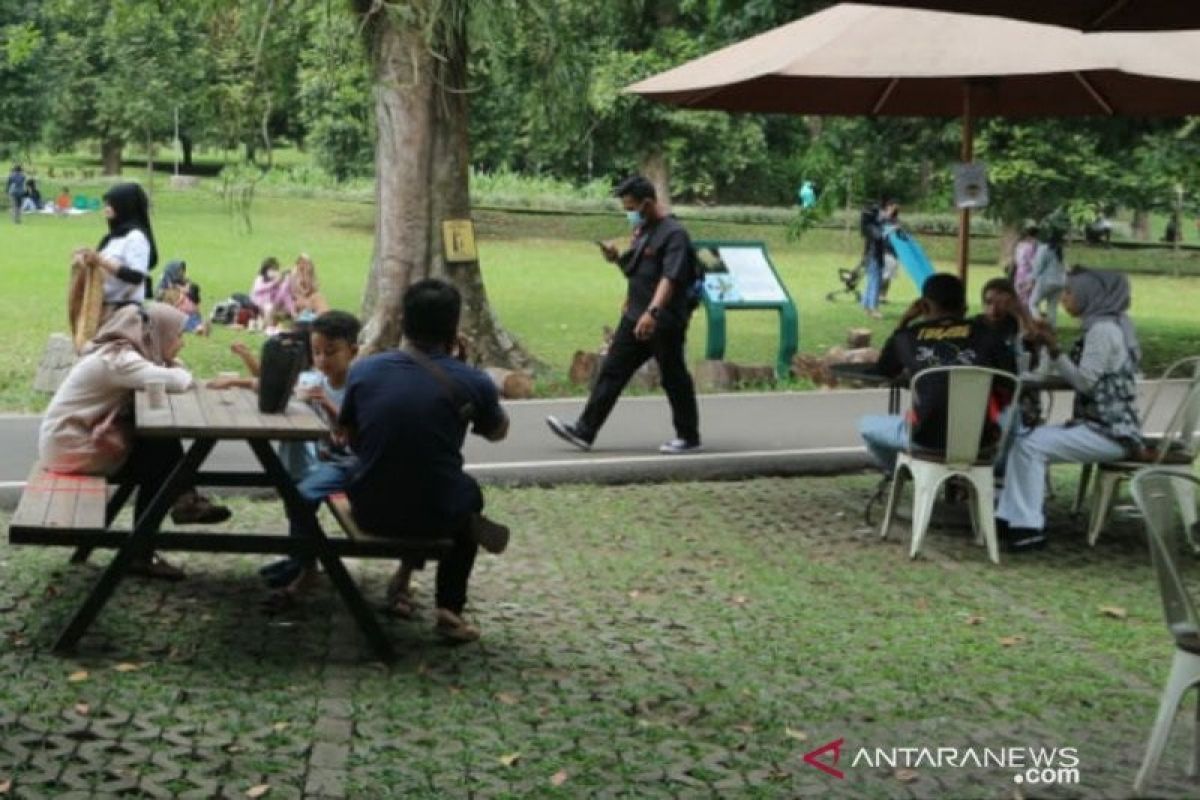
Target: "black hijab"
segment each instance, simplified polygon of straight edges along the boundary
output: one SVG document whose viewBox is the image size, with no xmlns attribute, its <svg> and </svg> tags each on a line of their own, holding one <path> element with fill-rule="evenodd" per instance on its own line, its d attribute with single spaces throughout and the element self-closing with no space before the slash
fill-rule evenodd
<svg viewBox="0 0 1200 800">
<path fill-rule="evenodd" d="M 148 240 L 150 248 L 148 269 L 153 269 L 157 263 L 158 257 L 156 245 L 148 214 L 149 201 L 142 187 L 135 183 L 122 183 L 114 186 L 103 195 L 104 202 L 111 206 L 114 212 L 113 218 L 108 220 L 109 232 L 100 242 L 97 249 L 102 250 L 112 239 L 126 236 L 134 230 L 140 230 Z"/>
</svg>

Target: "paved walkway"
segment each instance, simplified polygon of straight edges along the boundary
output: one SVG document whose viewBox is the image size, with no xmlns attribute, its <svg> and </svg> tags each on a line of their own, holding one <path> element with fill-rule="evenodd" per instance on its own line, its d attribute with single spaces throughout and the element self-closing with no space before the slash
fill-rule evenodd
<svg viewBox="0 0 1200 800">
<path fill-rule="evenodd" d="M 573 420 L 583 406 L 583 399 L 536 400 L 507 403 L 513 424 L 508 439 L 494 445 L 469 435 L 466 453 L 468 469 L 486 483 L 513 484 L 610 483 L 690 479 L 731 479 L 767 475 L 811 474 L 864 468 L 869 463 L 856 432 L 856 422 L 861 415 L 886 411 L 886 391 L 873 389 L 828 391 L 718 394 L 700 396 L 704 452 L 683 456 L 661 456 L 656 448 L 671 435 L 669 408 L 663 396 L 627 397 L 620 401 L 592 451 L 585 454 L 553 437 L 543 421 L 549 413 Z M 0 508 L 12 508 L 36 455 L 38 416 L 0 415 Z M 254 463 L 250 452 L 238 444 L 222 443 L 215 449 L 215 469 L 245 467 Z M 1069 395 L 1058 394 L 1053 415 L 1057 420 L 1069 410 Z M 1179 395 L 1179 386 L 1169 386 L 1160 407 L 1171 408 Z M 1166 419 L 1154 419 L 1151 426 L 1164 424 Z M 1142 385 L 1144 396 L 1154 383 Z"/>
</svg>

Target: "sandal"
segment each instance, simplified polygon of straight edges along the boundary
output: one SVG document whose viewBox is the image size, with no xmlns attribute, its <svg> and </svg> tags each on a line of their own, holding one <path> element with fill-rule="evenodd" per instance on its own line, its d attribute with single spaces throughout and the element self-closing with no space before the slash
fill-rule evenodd
<svg viewBox="0 0 1200 800">
<path fill-rule="evenodd" d="M 127 574 L 151 579 L 156 579 L 177 582 L 186 579 L 186 573 L 181 569 L 171 564 L 157 555 L 152 555 L 147 559 L 134 561 L 128 567 Z"/>
<path fill-rule="evenodd" d="M 476 641 L 480 638 L 481 632 L 479 628 L 468 623 L 458 615 L 444 608 L 437 608 L 436 613 L 436 620 L 434 628 L 435 633 L 445 641 L 455 643 L 467 643 Z"/>
<path fill-rule="evenodd" d="M 384 609 L 385 614 L 405 620 L 412 619 L 415 614 L 415 606 L 410 597 L 407 593 L 400 593 L 388 598 L 388 602 Z"/>
</svg>

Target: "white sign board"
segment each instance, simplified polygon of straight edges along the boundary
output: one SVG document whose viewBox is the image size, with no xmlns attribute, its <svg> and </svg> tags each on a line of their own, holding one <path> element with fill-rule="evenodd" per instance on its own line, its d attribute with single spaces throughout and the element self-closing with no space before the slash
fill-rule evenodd
<svg viewBox="0 0 1200 800">
<path fill-rule="evenodd" d="M 954 168 L 954 197 L 956 207 L 960 209 L 974 209 L 987 207 L 989 201 L 986 165 L 981 162 L 957 163 Z"/>
<path fill-rule="evenodd" d="M 733 293 L 737 298 L 737 302 L 752 303 L 787 303 L 787 296 L 765 256 L 763 250 L 758 247 L 720 247 L 718 251 L 720 259 L 724 264 L 734 285 Z"/>
</svg>

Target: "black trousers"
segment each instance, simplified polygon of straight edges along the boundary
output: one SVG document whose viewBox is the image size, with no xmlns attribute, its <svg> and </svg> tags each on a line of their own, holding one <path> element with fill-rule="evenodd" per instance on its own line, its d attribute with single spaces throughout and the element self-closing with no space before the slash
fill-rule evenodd
<svg viewBox="0 0 1200 800">
<path fill-rule="evenodd" d="M 671 407 L 673 423 L 677 437 L 696 444 L 700 442 L 698 408 L 693 381 L 687 369 L 685 354 L 686 327 L 660 327 L 649 340 L 641 341 L 634 336 L 634 322 L 622 317 L 587 403 L 577 423 L 577 430 L 584 438 L 593 439 L 610 414 L 623 390 L 635 372 L 653 356 L 660 369 L 662 384 Z"/>
<path fill-rule="evenodd" d="M 129 457 L 114 477 L 119 483 L 131 480 L 137 484 L 134 512 L 136 519 L 140 518 L 157 492 L 163 485 L 175 467 L 184 457 L 183 447 L 179 440 L 166 438 L 137 437 L 134 441 Z"/>
</svg>

